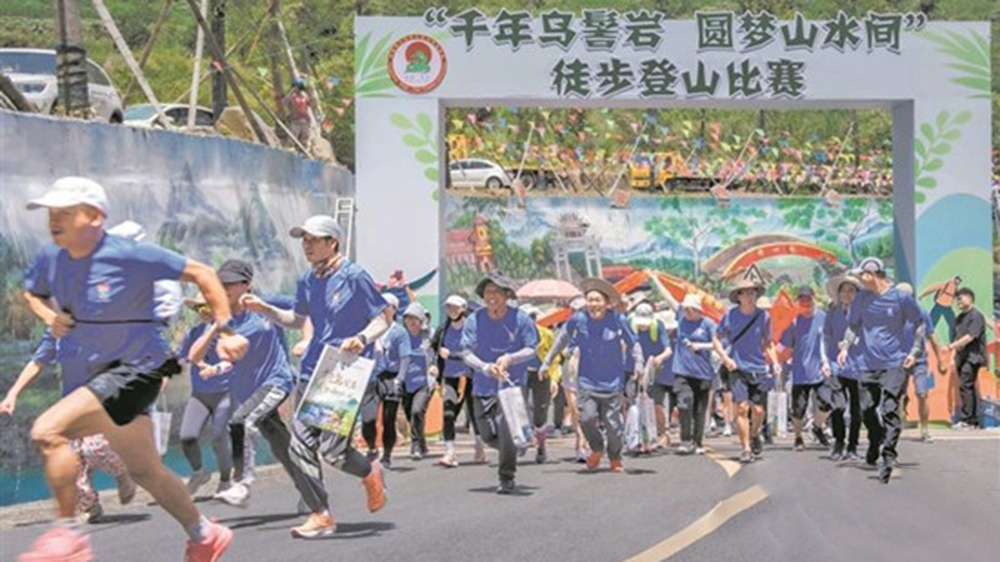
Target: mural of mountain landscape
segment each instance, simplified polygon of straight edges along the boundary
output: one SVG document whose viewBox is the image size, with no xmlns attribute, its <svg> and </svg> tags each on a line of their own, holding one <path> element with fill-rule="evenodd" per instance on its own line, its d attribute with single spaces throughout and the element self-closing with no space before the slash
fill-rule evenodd
<svg viewBox="0 0 1000 562">
<path fill-rule="evenodd" d="M 0 302 L 0 384 L 6 390 L 29 358 L 43 327 L 29 313 L 21 294 L 21 273 L 33 255 L 49 240 L 46 212 L 25 212 L 25 201 L 41 195 L 58 176 L 79 175 L 94 179 L 106 188 L 110 201 L 108 227 L 130 218 L 146 227 L 148 240 L 214 266 L 229 258 L 241 258 L 254 264 L 257 291 L 264 294 L 292 294 L 296 275 L 308 267 L 297 242 L 287 235 L 289 229 L 315 213 L 333 214 L 337 197 L 353 197 L 353 178 L 348 171 L 261 146 L 234 140 L 47 118 L 0 112 L 0 127 L 6 129 L 0 149 L 0 265 L 4 274 Z M 32 452 L 26 436 L 32 416 L 58 397 L 58 377 L 44 376 L 18 401 L 18 418 L 9 424 L 18 431 L 0 431 L 0 468 L 20 465 Z M 40 154 L 40 146 L 60 147 L 61 155 Z M 28 146 L 16 138 L 53 139 Z"/>
<path fill-rule="evenodd" d="M 725 205 L 708 196 L 632 197 L 629 208 L 613 208 L 607 199 L 591 197 L 528 197 L 521 208 L 513 198 L 451 196 L 445 198 L 445 283 L 448 290 L 471 294 L 483 271 L 498 269 L 522 283 L 531 279 L 556 278 L 576 282 L 589 275 L 600 275 L 614 282 L 639 269 L 655 269 L 687 279 L 711 292 L 721 291 L 728 281 L 754 264 L 767 276 L 773 293 L 781 287 L 808 283 L 818 287 L 831 271 L 844 269 L 864 256 L 875 255 L 893 265 L 892 199 L 844 198 L 833 205 L 818 197 L 734 197 Z"/>
</svg>

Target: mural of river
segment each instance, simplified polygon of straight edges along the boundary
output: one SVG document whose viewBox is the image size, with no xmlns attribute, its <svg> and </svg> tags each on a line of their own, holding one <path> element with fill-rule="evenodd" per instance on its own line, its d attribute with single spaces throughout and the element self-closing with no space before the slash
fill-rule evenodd
<svg viewBox="0 0 1000 562">
<path fill-rule="evenodd" d="M 633 196 L 629 208 L 612 208 L 608 199 L 592 197 L 564 197 L 528 196 L 522 209 L 514 199 L 450 195 L 445 198 L 445 283 L 449 290 L 471 293 L 482 270 L 496 268 L 522 282 L 532 279 L 557 277 L 575 282 L 588 275 L 600 273 L 614 281 L 637 269 L 651 268 L 671 273 L 715 291 L 756 252 L 767 252 L 757 263 L 770 279 L 774 292 L 782 285 L 820 284 L 830 270 L 848 267 L 862 256 L 876 255 L 893 264 L 891 199 L 846 198 L 832 204 L 819 197 L 733 197 L 728 204 L 721 204 L 713 198 L 697 196 Z"/>
</svg>

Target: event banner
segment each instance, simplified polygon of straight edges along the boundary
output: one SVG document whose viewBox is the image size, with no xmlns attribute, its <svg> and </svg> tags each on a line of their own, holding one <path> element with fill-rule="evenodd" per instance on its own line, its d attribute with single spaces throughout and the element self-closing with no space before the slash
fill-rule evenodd
<svg viewBox="0 0 1000 562">
<path fill-rule="evenodd" d="M 365 389 L 374 367 L 374 360 L 343 352 L 336 348 L 326 345 L 296 413 L 296 419 L 308 425 L 335 434 L 345 436 L 349 435 L 353 427 Z"/>
</svg>

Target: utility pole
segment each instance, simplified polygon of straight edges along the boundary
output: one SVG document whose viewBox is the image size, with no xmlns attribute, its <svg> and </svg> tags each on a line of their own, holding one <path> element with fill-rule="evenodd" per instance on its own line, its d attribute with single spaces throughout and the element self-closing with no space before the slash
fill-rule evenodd
<svg viewBox="0 0 1000 562">
<path fill-rule="evenodd" d="M 199 87 L 199 77 L 204 44 L 204 34 L 202 28 L 198 25 L 196 40 L 195 54 L 193 64 L 192 78 L 188 103 L 188 117 L 186 126 L 189 132 L 195 128 L 195 122 L 197 102 Z M 207 11 L 208 4 L 208 0 L 201 0 L 199 10 L 203 17 Z M 213 120 L 219 115 L 213 114 Z"/>
<path fill-rule="evenodd" d="M 280 119 L 285 119 L 285 113 L 282 101 L 285 93 L 281 73 L 281 58 L 279 52 L 281 45 L 281 31 L 278 24 L 280 16 L 280 5 L 279 0 L 271 0 L 267 16 L 271 19 L 267 45 L 267 56 L 271 74 L 271 79 L 276 113 Z"/>
<path fill-rule="evenodd" d="M 89 117 L 90 107 L 86 61 L 79 7 L 77 0 L 54 0 L 56 27 L 58 38 L 56 53 L 59 102 L 65 115 L 85 118 Z"/>
<path fill-rule="evenodd" d="M 225 60 L 219 60 L 215 54 L 214 65 L 218 65 L 214 70 L 212 88 L 212 106 L 213 114 L 217 120 L 228 105 L 227 94 L 227 85 L 225 73 L 219 67 L 225 64 Z M 225 53 L 225 34 L 226 0 L 212 0 L 211 34 L 221 53 Z M 253 119 L 248 114 L 248 119 Z"/>
</svg>

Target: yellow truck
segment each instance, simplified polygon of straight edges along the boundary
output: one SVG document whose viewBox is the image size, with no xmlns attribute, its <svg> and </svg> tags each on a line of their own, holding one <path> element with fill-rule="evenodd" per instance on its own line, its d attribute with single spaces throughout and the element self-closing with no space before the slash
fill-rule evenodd
<svg viewBox="0 0 1000 562">
<path fill-rule="evenodd" d="M 633 189 L 648 190 L 666 187 L 669 182 L 679 176 L 683 176 L 684 160 L 682 155 L 676 151 L 666 151 L 662 152 L 635 154 L 629 164 L 629 170 L 630 184 Z"/>
</svg>

